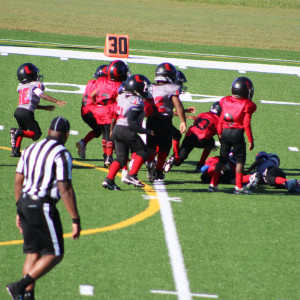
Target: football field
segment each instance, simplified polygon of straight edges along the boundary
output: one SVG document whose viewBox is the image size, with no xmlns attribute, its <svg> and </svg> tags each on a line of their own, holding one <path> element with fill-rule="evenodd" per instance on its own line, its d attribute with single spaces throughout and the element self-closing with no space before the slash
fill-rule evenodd
<svg viewBox="0 0 300 300">
<path fill-rule="evenodd" d="M 80 108 L 84 86 L 94 73 L 97 67 L 113 59 L 104 56 L 102 49 L 90 50 L 67 41 L 63 46 L 44 43 L 42 47 L 36 43 L 29 45 L 24 41 L 2 41 L 0 48 L 2 69 L 0 90 L 3 103 L 0 124 L 0 162 L 1 178 L 0 201 L 0 230 L 1 278 L 0 299 L 10 299 L 5 290 L 5 284 L 20 278 L 23 261 L 22 248 L 22 238 L 14 225 L 15 213 L 13 184 L 17 159 L 10 157 L 9 129 L 17 125 L 12 115 L 17 105 L 17 85 L 16 70 L 23 62 L 33 62 L 43 73 L 47 93 L 58 99 L 67 101 L 67 105 L 52 112 L 36 111 L 35 116 L 45 137 L 51 120 L 58 115 L 66 117 L 71 123 L 71 134 L 66 145 L 73 157 L 73 182 L 82 221 L 82 236 L 77 242 L 70 239 L 71 221 L 62 203 L 58 204 L 64 226 L 66 255 L 61 264 L 37 282 L 36 299 L 43 299 L 158 299 L 299 299 L 300 264 L 299 195 L 292 195 L 283 190 L 266 187 L 256 188 L 251 196 L 232 195 L 233 185 L 220 185 L 222 193 L 212 194 L 207 192 L 208 185 L 201 183 L 200 175 L 194 172 L 195 166 L 201 155 L 201 150 L 195 149 L 184 163 L 167 174 L 164 183 L 153 185 L 147 181 L 145 166 L 141 169 L 139 178 L 146 183 L 145 188 L 139 189 L 123 184 L 118 176 L 116 182 L 123 190 L 119 192 L 106 191 L 100 186 L 108 171 L 103 166 L 101 139 L 95 139 L 87 145 L 87 159 L 80 159 L 74 144 L 90 130 L 80 117 Z M 281 159 L 281 167 L 290 179 L 300 177 L 300 83 L 300 63 L 298 55 L 289 53 L 289 59 L 269 57 L 266 53 L 252 51 L 242 56 L 197 53 L 193 46 L 182 47 L 181 51 L 171 52 L 172 44 L 162 44 L 153 52 L 141 45 L 126 60 L 133 74 L 144 74 L 153 82 L 155 66 L 164 61 L 172 63 L 186 75 L 188 91 L 183 103 L 185 107 L 195 106 L 198 113 L 208 111 L 212 103 L 221 97 L 230 94 L 230 86 L 235 77 L 246 76 L 251 79 L 255 87 L 254 101 L 258 107 L 252 119 L 255 149 L 247 154 L 247 167 L 253 162 L 257 152 L 262 151 L 277 153 Z M 85 286 L 90 296 L 80 294 L 80 286 Z M 23 138 L 22 149 L 32 142 Z M 178 125 L 178 119 L 174 118 L 174 123 Z"/>
</svg>

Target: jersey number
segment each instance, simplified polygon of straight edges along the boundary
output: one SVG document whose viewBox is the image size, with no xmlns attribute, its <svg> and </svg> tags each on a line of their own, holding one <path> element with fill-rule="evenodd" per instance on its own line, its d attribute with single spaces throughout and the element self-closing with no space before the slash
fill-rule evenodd
<svg viewBox="0 0 300 300">
<path fill-rule="evenodd" d="M 29 88 L 25 88 L 21 90 L 19 94 L 19 105 L 24 104 L 28 104 L 29 102 Z"/>
<path fill-rule="evenodd" d="M 209 126 L 210 122 L 208 119 L 203 118 L 199 117 L 200 118 L 197 118 L 195 126 L 196 125 L 200 130 L 204 130 Z"/>
<path fill-rule="evenodd" d="M 163 97 L 161 96 L 157 96 L 156 98 L 155 96 L 154 103 L 155 101 L 155 105 L 157 108 L 158 112 L 162 113 L 166 112 L 166 109 L 164 105 Z"/>
</svg>

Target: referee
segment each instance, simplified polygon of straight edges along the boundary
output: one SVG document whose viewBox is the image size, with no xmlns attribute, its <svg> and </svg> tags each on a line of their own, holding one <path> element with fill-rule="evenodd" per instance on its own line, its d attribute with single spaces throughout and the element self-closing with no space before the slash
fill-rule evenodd
<svg viewBox="0 0 300 300">
<path fill-rule="evenodd" d="M 17 210 L 16 224 L 24 238 L 23 252 L 27 255 L 23 267 L 23 278 L 19 281 L 8 284 L 7 289 L 12 298 L 20 300 L 24 299 L 29 300 L 34 300 L 34 291 L 35 281 L 43 276 L 58 264 L 63 259 L 64 251 L 63 230 L 58 210 L 56 208 L 56 204 L 61 197 L 66 208 L 72 219 L 72 235 L 74 240 L 79 238 L 81 229 L 79 216 L 76 203 L 76 199 L 72 184 L 72 159 L 71 155 L 64 145 L 68 139 L 70 126 L 69 121 L 62 117 L 57 117 L 52 120 L 49 130 L 47 138 L 31 145 L 23 151 L 17 166 L 14 185 Z"/>
</svg>

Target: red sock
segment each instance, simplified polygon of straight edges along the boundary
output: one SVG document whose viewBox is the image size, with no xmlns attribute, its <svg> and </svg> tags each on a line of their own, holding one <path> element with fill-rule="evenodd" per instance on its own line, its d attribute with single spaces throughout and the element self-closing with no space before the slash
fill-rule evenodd
<svg viewBox="0 0 300 300">
<path fill-rule="evenodd" d="M 221 173 L 217 171 L 214 171 L 211 181 L 210 185 L 211 184 L 215 186 L 219 185 L 218 184 L 219 178 Z"/>
<path fill-rule="evenodd" d="M 26 130 L 21 131 L 23 132 L 23 135 L 22 136 L 24 137 L 33 139 L 35 134 L 35 133 L 36 132 L 32 131 L 27 130 L 29 131 Z"/>
<path fill-rule="evenodd" d="M 90 131 L 85 137 L 83 140 L 86 145 L 87 145 L 87 143 L 96 137 L 96 135 L 94 131 Z"/>
<path fill-rule="evenodd" d="M 179 149 L 180 141 L 176 140 L 173 139 L 172 142 L 173 146 L 173 150 L 175 158 L 178 159 L 179 157 Z"/>
<path fill-rule="evenodd" d="M 200 165 L 204 165 L 206 160 L 209 155 L 211 151 L 206 149 L 204 149 L 201 156 L 199 163 Z"/>
<path fill-rule="evenodd" d="M 107 141 L 106 146 L 106 152 L 107 156 L 112 156 L 113 154 L 113 149 L 114 145 L 113 141 Z"/>
<path fill-rule="evenodd" d="M 275 184 L 278 185 L 282 185 L 288 180 L 286 178 L 278 177 L 276 177 L 275 180 Z"/>
<path fill-rule="evenodd" d="M 156 168 L 159 171 L 163 171 L 163 169 L 166 159 L 168 155 L 168 153 L 163 151 L 159 151 L 158 154 Z"/>
<path fill-rule="evenodd" d="M 129 173 L 129 175 L 137 175 L 137 174 L 139 170 L 143 164 L 144 163 L 144 159 L 141 156 L 135 155 L 134 161 Z"/>
<path fill-rule="evenodd" d="M 238 188 L 242 188 L 243 187 L 242 183 L 243 173 L 236 173 L 236 185 Z"/>
<path fill-rule="evenodd" d="M 102 138 L 102 142 L 103 154 L 107 155 L 106 146 L 107 142 L 106 139 Z"/>
<path fill-rule="evenodd" d="M 114 180 L 115 177 L 118 172 L 121 168 L 121 164 L 117 161 L 112 161 L 114 162 L 110 165 L 109 172 L 107 176 L 108 179 L 113 180 Z"/>
<path fill-rule="evenodd" d="M 136 153 L 132 153 L 131 156 L 131 160 L 134 160 L 136 156 Z"/>
<path fill-rule="evenodd" d="M 15 147 L 21 147 L 22 138 L 24 137 L 20 136 L 18 138 L 17 136 Z"/>
<path fill-rule="evenodd" d="M 245 184 L 249 183 L 249 178 L 253 175 L 243 175 L 242 179 L 242 183 Z"/>
</svg>

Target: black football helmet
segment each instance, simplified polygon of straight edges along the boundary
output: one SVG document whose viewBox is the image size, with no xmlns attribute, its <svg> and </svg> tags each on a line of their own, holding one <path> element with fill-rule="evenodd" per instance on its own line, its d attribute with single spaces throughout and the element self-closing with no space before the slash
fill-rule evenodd
<svg viewBox="0 0 300 300">
<path fill-rule="evenodd" d="M 185 87 L 184 84 L 186 81 L 187 83 L 187 80 L 183 72 L 179 70 L 177 70 L 177 74 L 176 78 L 175 83 L 179 85 L 183 91 L 186 91 L 187 89 L 186 85 Z"/>
<path fill-rule="evenodd" d="M 151 96 L 151 83 L 147 77 L 143 75 L 135 74 L 136 75 L 131 75 L 124 83 L 124 92 L 128 92 L 133 95 L 141 97 L 143 99 L 150 98 Z"/>
<path fill-rule="evenodd" d="M 122 82 L 126 80 L 131 74 L 129 68 L 126 63 L 121 60 L 114 60 L 108 65 L 107 70 L 107 75 L 109 79 L 113 81 Z"/>
<path fill-rule="evenodd" d="M 159 65 L 158 65 L 155 71 L 155 81 L 160 81 L 164 82 L 175 83 L 177 76 L 177 71 L 175 67 L 175 66 L 170 63 L 163 63 Z"/>
<path fill-rule="evenodd" d="M 107 65 L 100 65 L 96 70 L 93 76 L 95 79 L 99 79 L 98 78 L 103 76 L 107 76 Z"/>
<path fill-rule="evenodd" d="M 210 111 L 211 112 L 219 116 L 221 115 L 222 109 L 219 103 L 220 102 L 216 102 L 211 106 Z"/>
<path fill-rule="evenodd" d="M 231 89 L 232 93 L 232 95 L 238 96 L 242 98 L 250 99 L 251 100 L 254 94 L 254 87 L 252 82 L 249 78 L 245 77 L 238 77 L 233 81 Z"/>
<path fill-rule="evenodd" d="M 28 83 L 34 81 L 40 80 L 42 77 L 39 73 L 40 70 L 33 64 L 31 63 L 26 63 L 19 66 L 19 68 L 17 70 L 17 76 L 20 83 Z"/>
</svg>

